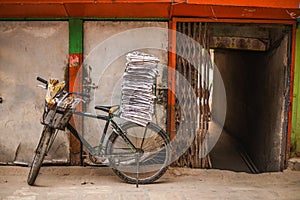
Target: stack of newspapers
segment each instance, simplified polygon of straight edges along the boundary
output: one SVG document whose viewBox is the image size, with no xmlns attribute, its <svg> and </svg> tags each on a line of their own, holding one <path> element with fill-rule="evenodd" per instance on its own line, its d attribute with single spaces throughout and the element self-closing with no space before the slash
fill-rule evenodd
<svg viewBox="0 0 300 200">
<path fill-rule="evenodd" d="M 125 119 L 139 124 L 145 126 L 152 120 L 152 116 L 154 112 L 154 101 L 155 97 L 153 93 L 153 85 L 155 81 L 158 74 L 158 70 L 157 67 L 159 60 L 158 58 L 152 55 L 147 54 L 139 52 L 134 52 L 127 54 L 126 59 L 127 60 L 126 67 L 123 77 L 122 90 L 121 108 L 120 109 L 121 113 L 120 117 Z"/>
</svg>

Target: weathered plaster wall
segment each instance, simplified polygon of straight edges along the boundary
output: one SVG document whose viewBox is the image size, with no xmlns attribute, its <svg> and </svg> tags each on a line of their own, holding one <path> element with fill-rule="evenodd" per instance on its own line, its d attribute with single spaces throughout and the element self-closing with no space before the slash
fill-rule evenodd
<svg viewBox="0 0 300 200">
<path fill-rule="evenodd" d="M 215 50 L 215 60 L 222 76 L 225 85 L 227 100 L 227 112 L 225 124 L 225 129 L 241 141 L 242 144 L 260 171 L 277 171 L 283 169 L 286 137 L 284 127 L 284 114 L 287 68 L 287 61 L 288 39 L 286 36 L 278 47 L 266 52 L 237 51 L 219 50 Z"/>
<path fill-rule="evenodd" d="M 92 99 L 88 106 L 87 111 L 94 113 L 96 112 L 94 108 L 95 105 L 120 105 L 122 76 L 125 70 L 126 54 L 135 50 L 138 50 L 158 56 L 161 62 L 159 67 L 160 75 L 158 78 L 158 86 L 163 87 L 167 87 L 167 66 L 168 28 L 167 22 L 139 22 L 135 21 L 130 22 L 126 21 L 88 21 L 84 23 L 84 66 L 91 66 L 90 78 L 97 88 L 91 90 Z M 98 143 L 100 131 L 103 130 L 104 124 L 98 120 L 86 118 L 84 122 L 84 130 L 85 138 L 92 144 L 97 145 Z M 162 127 L 166 127 L 166 108 L 162 105 L 156 105 L 157 117 L 154 118 L 154 122 L 158 123 Z M 100 111 L 96 113 L 106 114 Z"/>
<path fill-rule="evenodd" d="M 22 22 L 0 21 L 0 28 L 0 96 L 4 99 L 0 106 L 0 163 L 24 162 L 26 163 L 31 162 L 34 151 L 39 139 L 42 130 L 42 126 L 39 121 L 40 121 L 43 109 L 45 90 L 36 87 L 37 84 L 36 77 L 39 76 L 46 78 L 55 77 L 63 81 L 68 59 L 68 22 L 62 22 L 24 21 Z M 52 149 L 49 153 L 48 159 L 61 160 L 65 162 L 68 158 L 68 150 L 69 146 L 68 137 L 65 133 L 60 133 L 57 142 L 55 142 Z"/>
</svg>

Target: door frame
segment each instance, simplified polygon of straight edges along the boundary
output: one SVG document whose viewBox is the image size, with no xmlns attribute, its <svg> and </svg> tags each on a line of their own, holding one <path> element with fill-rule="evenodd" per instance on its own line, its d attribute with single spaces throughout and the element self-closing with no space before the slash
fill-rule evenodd
<svg viewBox="0 0 300 200">
<path fill-rule="evenodd" d="M 286 107 L 288 109 L 284 112 L 287 112 L 287 121 L 285 129 L 286 136 L 285 166 L 290 156 L 291 131 L 292 123 L 292 111 L 293 99 L 294 77 L 295 59 L 296 37 L 296 30 L 297 20 L 284 20 L 246 19 L 222 19 L 200 18 L 195 18 L 183 17 L 185 18 L 177 17 L 173 17 L 169 22 L 169 30 L 171 30 L 169 33 L 169 58 L 168 89 L 168 96 L 167 127 L 168 134 L 170 135 L 171 140 L 175 137 L 176 133 L 175 105 L 175 100 L 176 98 L 174 92 L 176 88 L 175 80 L 176 60 L 176 22 L 191 22 L 226 23 L 233 23 L 256 24 L 269 24 L 292 25 L 292 32 L 290 44 L 291 44 L 290 49 L 291 54 L 290 63 L 289 86 L 288 84 L 289 92 L 289 99 L 286 99 L 289 101 Z"/>
</svg>

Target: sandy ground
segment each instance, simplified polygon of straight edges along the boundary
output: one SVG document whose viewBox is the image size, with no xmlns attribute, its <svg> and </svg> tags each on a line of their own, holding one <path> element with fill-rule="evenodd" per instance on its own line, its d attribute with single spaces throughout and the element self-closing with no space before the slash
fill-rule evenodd
<svg viewBox="0 0 300 200">
<path fill-rule="evenodd" d="M 189 199 L 241 199 L 245 200 L 250 199 L 262 199 L 266 200 L 281 199 L 287 199 L 300 200 L 300 171 L 295 171 L 287 170 L 283 172 L 256 174 L 250 174 L 242 172 L 236 172 L 221 170 L 212 170 L 177 168 L 170 168 L 167 173 L 154 184 L 142 185 L 138 188 L 134 185 L 124 183 L 107 168 L 85 167 L 43 167 L 37 181 L 37 186 L 28 186 L 26 181 L 29 168 L 25 167 L 7 166 L 0 166 L 0 199 L 7 199 L 11 200 L 18 199 L 56 199 L 70 199 L 74 200 L 78 199 L 82 199 L 143 200 L 170 199 L 174 200 Z"/>
</svg>

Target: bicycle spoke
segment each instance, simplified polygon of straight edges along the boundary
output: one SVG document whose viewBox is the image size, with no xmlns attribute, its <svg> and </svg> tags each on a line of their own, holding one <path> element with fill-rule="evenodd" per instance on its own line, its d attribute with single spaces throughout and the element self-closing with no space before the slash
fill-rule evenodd
<svg viewBox="0 0 300 200">
<path fill-rule="evenodd" d="M 147 129 L 147 125 L 145 128 L 144 135 L 143 135 L 141 144 L 140 148 L 142 149 L 146 135 Z"/>
<path fill-rule="evenodd" d="M 138 148 L 138 154 L 135 153 L 134 156 L 118 158 L 110 160 L 112 164 L 113 170 L 120 178 L 129 183 L 136 183 L 137 176 L 139 184 L 151 183 L 156 180 L 164 174 L 167 168 L 169 157 L 170 159 L 169 152 L 167 145 L 169 142 L 169 138 L 161 128 L 152 123 L 151 123 L 146 127 L 142 127 L 133 123 L 126 123 L 122 128 L 126 133 L 127 138 Z M 115 133 L 111 136 L 109 140 L 109 144 L 107 145 L 109 154 L 129 153 L 129 149 L 120 134 Z M 138 167 L 138 173 L 137 170 L 137 165 Z"/>
</svg>

